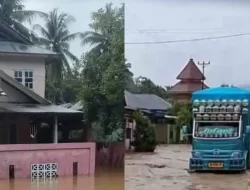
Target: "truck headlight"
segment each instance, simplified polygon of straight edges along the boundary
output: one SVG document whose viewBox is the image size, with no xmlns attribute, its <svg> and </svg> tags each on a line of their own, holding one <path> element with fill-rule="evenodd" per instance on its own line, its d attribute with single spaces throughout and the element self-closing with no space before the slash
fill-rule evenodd
<svg viewBox="0 0 250 190">
<path fill-rule="evenodd" d="M 233 158 L 241 158 L 242 156 L 241 152 L 233 152 L 231 156 Z"/>
<path fill-rule="evenodd" d="M 194 151 L 193 150 L 192 155 L 194 158 L 198 158 L 201 157 L 201 153 L 199 152 Z"/>
</svg>

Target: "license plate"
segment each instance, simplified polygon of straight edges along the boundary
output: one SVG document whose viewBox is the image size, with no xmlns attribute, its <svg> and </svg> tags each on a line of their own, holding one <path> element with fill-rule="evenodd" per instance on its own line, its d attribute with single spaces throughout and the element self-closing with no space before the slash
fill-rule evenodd
<svg viewBox="0 0 250 190">
<path fill-rule="evenodd" d="M 211 162 L 213 163 L 209 163 L 208 166 L 210 168 L 222 168 L 223 167 L 223 163 L 219 162 Z"/>
</svg>

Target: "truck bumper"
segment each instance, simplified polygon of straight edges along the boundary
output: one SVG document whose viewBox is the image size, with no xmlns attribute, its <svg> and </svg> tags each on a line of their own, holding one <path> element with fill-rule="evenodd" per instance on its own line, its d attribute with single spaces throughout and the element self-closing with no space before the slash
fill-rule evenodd
<svg viewBox="0 0 250 190">
<path fill-rule="evenodd" d="M 203 171 L 242 171 L 246 170 L 246 162 L 244 158 L 240 158 L 220 159 L 213 159 L 195 158 L 190 158 L 189 164 L 189 168 L 190 170 Z M 222 167 L 218 167 L 214 168 L 213 167 L 209 167 L 209 163 L 222 163 Z"/>
</svg>

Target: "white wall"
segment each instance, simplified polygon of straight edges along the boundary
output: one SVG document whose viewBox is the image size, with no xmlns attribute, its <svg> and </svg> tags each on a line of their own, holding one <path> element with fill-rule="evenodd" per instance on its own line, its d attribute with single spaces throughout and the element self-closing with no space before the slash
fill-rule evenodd
<svg viewBox="0 0 250 190">
<path fill-rule="evenodd" d="M 23 57 L 17 56 L 0 56 L 0 69 L 4 71 L 4 72 L 12 77 L 14 77 L 14 71 L 17 70 L 32 70 L 33 72 L 33 88 L 34 92 L 35 92 L 42 97 L 46 96 L 45 95 L 45 63 L 44 58 L 38 57 L 27 56 Z"/>
<path fill-rule="evenodd" d="M 126 136 L 126 132 L 127 133 L 125 130 L 125 146 L 126 150 L 128 150 L 130 146 L 130 144 L 133 140 L 134 142 L 134 132 L 136 125 L 136 123 L 134 119 L 133 118 L 133 122 L 129 122 L 129 118 L 125 117 L 125 129 L 130 128 L 131 128 L 131 139 Z"/>
</svg>

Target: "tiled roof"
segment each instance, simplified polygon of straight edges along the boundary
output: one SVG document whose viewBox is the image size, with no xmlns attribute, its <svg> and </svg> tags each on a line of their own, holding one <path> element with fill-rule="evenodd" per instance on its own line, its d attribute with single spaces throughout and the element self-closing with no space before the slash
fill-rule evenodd
<svg viewBox="0 0 250 190">
<path fill-rule="evenodd" d="M 160 97 L 154 94 L 133 94 L 125 90 L 125 96 L 126 106 L 134 108 L 146 109 L 151 110 L 166 110 L 171 107 L 171 104 Z"/>
<path fill-rule="evenodd" d="M 16 53 L 28 54 L 47 55 L 55 55 L 57 54 L 53 52 L 40 47 L 31 42 L 29 39 L 24 36 L 19 32 L 12 27 L 7 24 L 7 23 L 0 19 L 0 45 L 0 53 L 13 53 L 18 54 Z"/>
<path fill-rule="evenodd" d="M 47 105 L 29 104 L 16 104 L 4 103 L 0 103 L 0 112 L 11 113 L 15 112 L 16 113 L 49 113 L 54 114 L 52 113 L 63 114 L 84 114 L 80 111 L 77 111 L 72 109 L 64 108 L 60 106 L 52 105 Z"/>
<path fill-rule="evenodd" d="M 171 107 L 171 104 L 160 97 L 154 94 L 133 94 L 126 90 L 124 92 L 125 101 L 126 105 L 125 108 L 134 110 L 137 109 L 156 110 L 166 110 Z M 70 109 L 77 110 L 82 110 L 83 108 L 83 104 L 79 101 L 71 107 L 70 108 Z"/>
<path fill-rule="evenodd" d="M 197 66 L 194 62 L 193 59 L 190 59 L 186 66 L 184 68 L 177 77 L 177 79 L 184 80 L 205 80 L 205 77 L 204 76 Z"/>
<path fill-rule="evenodd" d="M 15 54 L 28 54 L 45 55 L 55 55 L 57 54 L 53 52 L 37 46 L 33 45 L 28 45 L 20 43 L 5 41 L 0 41 L 0 53 L 4 53 L 6 54 L 10 53 Z"/>
<path fill-rule="evenodd" d="M 168 92 L 171 94 L 178 93 L 191 93 L 195 91 L 203 89 L 202 88 L 202 82 L 198 81 L 181 81 L 179 82 L 172 87 Z M 206 84 L 205 83 L 203 87 L 204 89 L 209 87 Z"/>
</svg>

